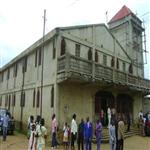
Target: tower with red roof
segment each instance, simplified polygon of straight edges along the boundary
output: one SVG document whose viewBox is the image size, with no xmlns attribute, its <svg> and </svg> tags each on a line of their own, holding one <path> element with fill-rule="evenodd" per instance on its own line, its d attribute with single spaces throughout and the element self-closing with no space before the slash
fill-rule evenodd
<svg viewBox="0 0 150 150">
<path fill-rule="evenodd" d="M 142 45 L 143 37 L 143 33 L 144 29 L 142 26 L 142 22 L 128 7 L 124 5 L 112 18 L 108 23 L 109 27 L 109 28 L 111 32 L 119 42 L 124 49 L 130 57 L 132 61 L 133 66 L 139 67 L 143 67 L 143 76 L 144 74 L 143 55 L 144 50 L 143 49 L 143 43 Z M 141 69 L 137 70 L 137 72 Z"/>
</svg>

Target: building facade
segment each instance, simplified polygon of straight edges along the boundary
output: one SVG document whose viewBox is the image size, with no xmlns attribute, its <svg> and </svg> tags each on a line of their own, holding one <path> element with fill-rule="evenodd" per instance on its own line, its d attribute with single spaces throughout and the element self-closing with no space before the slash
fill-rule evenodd
<svg viewBox="0 0 150 150">
<path fill-rule="evenodd" d="M 145 79 L 144 78 L 142 35 L 143 29 L 140 21 L 125 5 L 118 13 L 126 12 L 126 16 L 118 17 L 114 16 L 114 19 L 109 22 L 109 28 L 104 24 L 97 24 L 57 28 L 53 30 L 35 43 L 3 67 L 1 68 L 0 77 L 0 107 L 8 108 L 12 113 L 15 119 L 19 124 L 22 129 L 26 128 L 27 119 L 31 114 L 35 116 L 40 115 L 45 118 L 47 126 L 50 126 L 51 117 L 54 112 L 58 119 L 60 124 L 71 121 L 73 112 L 77 114 L 77 120 L 89 116 L 91 120 L 95 121 L 99 114 L 102 108 L 106 114 L 108 107 L 116 109 L 117 113 L 125 114 L 127 112 L 131 113 L 133 120 L 137 118 L 139 110 L 143 108 L 142 104 L 143 96 L 149 94 L 150 90 L 150 81 Z M 133 47 L 134 41 L 137 42 L 138 48 Z M 138 37 L 135 39 L 136 33 Z M 134 21 L 135 18 L 137 22 Z"/>
</svg>

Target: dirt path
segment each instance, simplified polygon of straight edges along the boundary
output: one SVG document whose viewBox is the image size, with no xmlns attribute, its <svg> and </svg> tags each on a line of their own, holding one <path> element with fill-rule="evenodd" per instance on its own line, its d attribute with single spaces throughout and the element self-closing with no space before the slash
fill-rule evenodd
<svg viewBox="0 0 150 150">
<path fill-rule="evenodd" d="M 14 136 L 9 136 L 7 137 L 7 141 L 5 142 L 2 141 L 2 136 L 0 136 L 0 150 L 27 150 L 28 148 L 28 141 L 26 137 L 27 136 L 25 136 L 21 134 L 16 133 Z M 150 137 L 144 137 L 136 136 L 132 136 L 134 137 L 127 138 L 125 141 L 124 146 L 124 150 L 150 150 Z M 109 144 L 101 144 L 101 150 L 109 150 L 110 148 L 109 149 Z M 92 148 L 94 150 L 96 150 L 96 145 L 94 144 L 93 143 Z M 50 150 L 50 146 L 48 146 L 47 145 L 46 150 Z M 62 150 L 62 147 L 59 147 L 58 150 Z M 48 145 L 50 145 L 49 143 L 48 141 Z M 77 150 L 77 148 L 75 149 Z"/>
</svg>

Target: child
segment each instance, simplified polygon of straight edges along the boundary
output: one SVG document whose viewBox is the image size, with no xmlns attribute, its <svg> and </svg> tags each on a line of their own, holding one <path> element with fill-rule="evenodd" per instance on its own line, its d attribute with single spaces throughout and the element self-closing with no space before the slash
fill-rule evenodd
<svg viewBox="0 0 150 150">
<path fill-rule="evenodd" d="M 32 124 L 31 129 L 29 141 L 29 145 L 28 150 L 36 150 L 36 141 L 35 134 L 36 130 L 35 132 L 36 127 L 35 124 Z"/>
<path fill-rule="evenodd" d="M 68 144 L 69 140 L 69 131 L 70 133 L 69 126 L 67 124 L 67 122 L 66 122 L 63 129 L 64 135 L 63 136 L 64 150 L 68 150 L 69 144 L 68 146 L 69 142 Z"/>
</svg>

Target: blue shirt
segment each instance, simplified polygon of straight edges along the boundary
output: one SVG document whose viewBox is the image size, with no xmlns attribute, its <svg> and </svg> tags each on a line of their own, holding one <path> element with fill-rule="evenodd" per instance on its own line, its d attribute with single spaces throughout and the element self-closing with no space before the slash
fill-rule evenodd
<svg viewBox="0 0 150 150">
<path fill-rule="evenodd" d="M 9 117 L 8 115 L 4 115 L 3 122 L 3 127 L 8 127 Z"/>
</svg>

